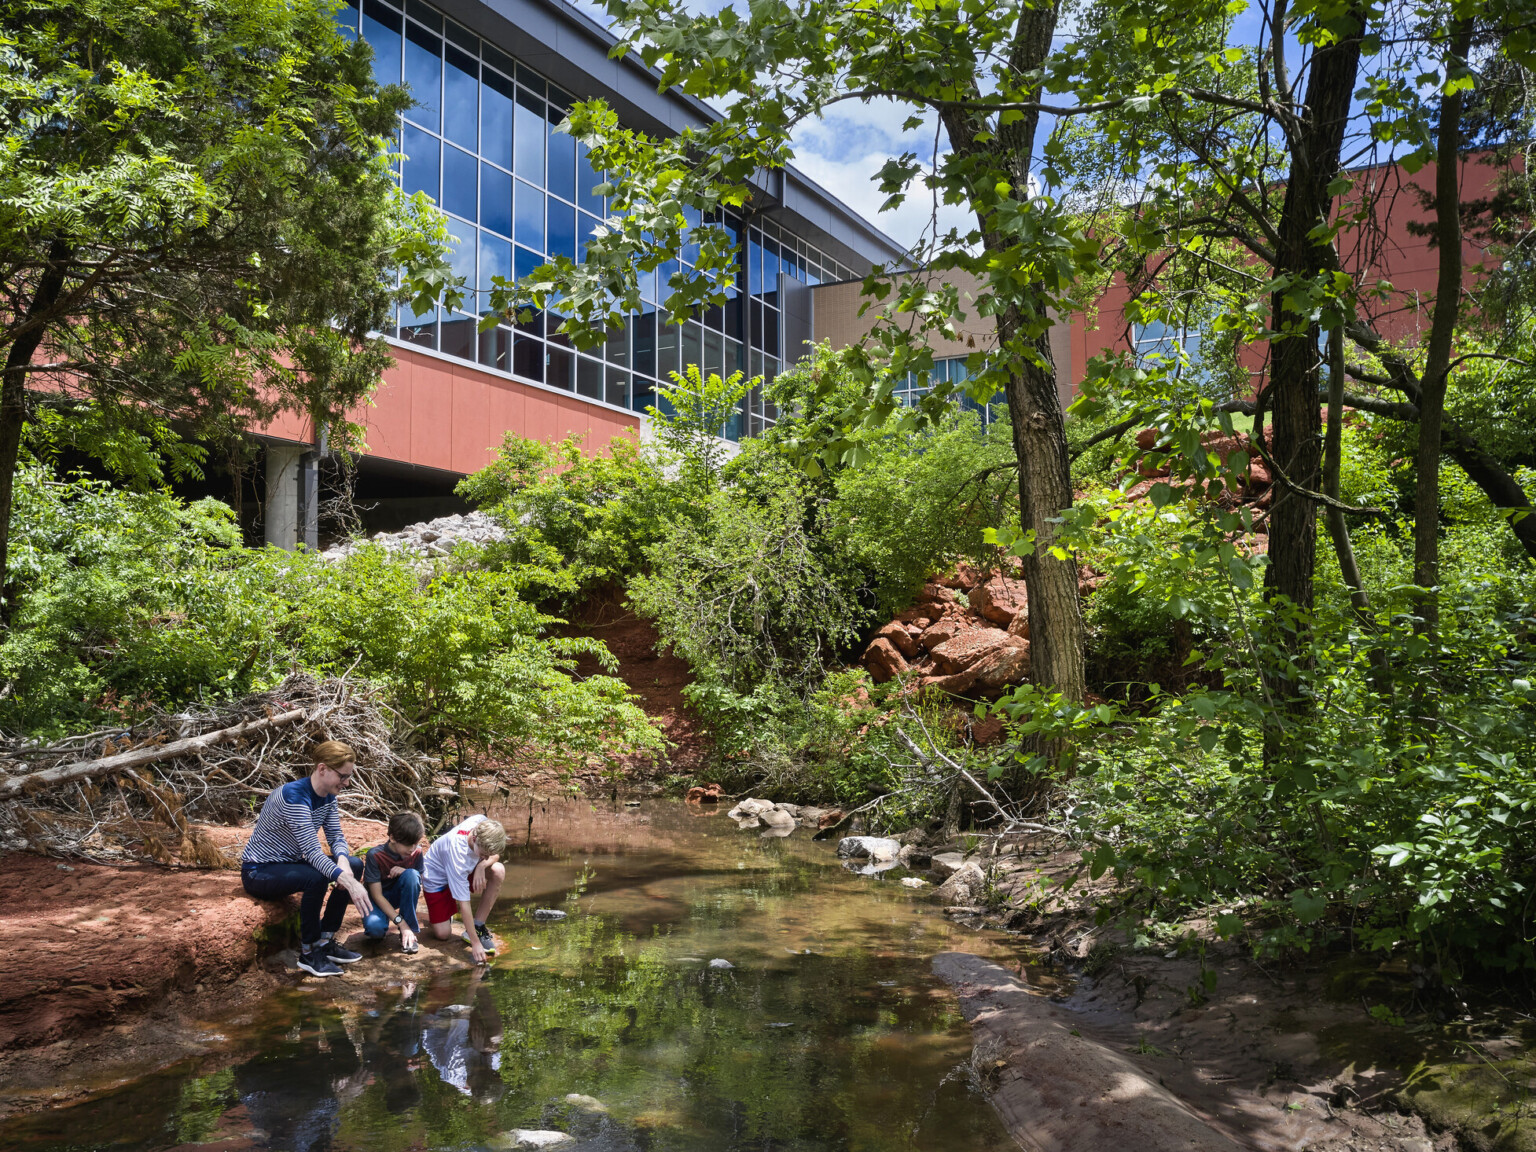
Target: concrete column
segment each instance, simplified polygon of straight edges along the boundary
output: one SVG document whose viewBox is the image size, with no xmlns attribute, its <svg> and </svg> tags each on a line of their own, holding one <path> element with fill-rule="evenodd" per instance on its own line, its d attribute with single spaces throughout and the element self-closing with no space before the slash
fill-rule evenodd
<svg viewBox="0 0 1536 1152">
<path fill-rule="evenodd" d="M 317 451 L 309 451 L 300 456 L 299 465 L 298 535 L 300 542 L 310 551 L 318 550 L 319 463 L 321 454 Z"/>
<path fill-rule="evenodd" d="M 291 551 L 295 550 L 300 542 L 301 508 L 301 462 L 307 450 L 301 445 L 275 444 L 267 446 L 266 461 L 266 486 L 264 510 L 265 543 Z"/>
</svg>

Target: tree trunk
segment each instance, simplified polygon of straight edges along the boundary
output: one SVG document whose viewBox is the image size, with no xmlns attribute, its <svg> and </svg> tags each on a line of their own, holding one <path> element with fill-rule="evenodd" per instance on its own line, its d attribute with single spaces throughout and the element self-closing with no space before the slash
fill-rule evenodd
<svg viewBox="0 0 1536 1152">
<path fill-rule="evenodd" d="M 1442 98 L 1437 137 L 1437 167 L 1435 187 L 1435 233 L 1439 263 L 1436 294 L 1419 401 L 1419 433 L 1416 455 L 1414 546 L 1415 550 L 1414 583 L 1424 590 L 1420 611 L 1422 631 L 1433 632 L 1438 624 L 1439 481 L 1445 401 L 1455 328 L 1459 315 L 1463 276 L 1462 230 L 1460 219 L 1460 156 L 1463 91 L 1459 90 Z M 1464 63 L 1471 45 L 1471 22 L 1463 19 L 1453 27 L 1451 49 L 1454 62 Z"/>
<path fill-rule="evenodd" d="M 1031 646 L 1031 677 L 1036 684 L 1056 690 L 1072 703 L 1081 703 L 1085 694 L 1084 630 L 1078 591 L 1078 564 L 1074 552 L 1061 559 L 1052 554 L 1056 525 L 1050 522 L 1073 504 L 1067 440 L 1047 339 L 1037 345 L 1045 366 L 1031 364 L 1012 376 L 1006 392 L 1018 465 L 1021 528 L 1034 533 L 1035 547 L 1031 554 L 1021 558 L 1029 605 Z M 1000 333 L 1013 317 L 1000 324 Z"/>
<path fill-rule="evenodd" d="M 1340 499 L 1340 474 L 1342 451 L 1342 417 L 1345 372 L 1344 335 L 1342 327 L 1334 327 L 1329 336 L 1328 412 L 1324 451 L 1322 493 L 1333 500 Z M 1367 622 L 1370 605 L 1353 549 L 1343 511 L 1334 505 L 1325 510 L 1326 521 L 1344 581 L 1350 590 L 1352 604 L 1361 622 Z"/>
<path fill-rule="evenodd" d="M 4 606 L 4 616 L 9 617 L 12 605 L 5 593 L 8 583 L 8 550 L 15 475 L 26 416 L 26 392 L 31 362 L 48 328 L 39 319 L 52 310 L 62 294 L 66 270 L 72 251 L 62 239 L 55 239 L 50 246 L 49 262 L 41 272 L 27 315 L 28 320 L 40 322 L 25 326 L 7 351 L 5 365 L 0 381 L 0 601 Z"/>
<path fill-rule="evenodd" d="M 1329 221 L 1333 200 L 1329 185 L 1339 172 L 1343 138 L 1358 71 L 1363 13 L 1356 7 L 1357 33 L 1316 52 L 1307 89 L 1305 114 L 1291 141 L 1291 164 L 1279 225 L 1280 246 L 1276 254 L 1275 275 L 1312 278 L 1331 265 L 1330 243 L 1313 237 L 1313 230 Z M 1318 490 L 1321 460 L 1318 397 L 1321 382 L 1317 326 L 1291 310 L 1282 291 L 1272 297 L 1273 328 L 1285 334 L 1271 341 L 1270 404 L 1272 416 L 1272 456 L 1290 479 L 1306 489 Z M 1269 596 L 1283 596 L 1305 611 L 1312 608 L 1317 539 L 1316 504 L 1280 486 L 1270 515 L 1269 556 L 1264 585 Z"/>
</svg>

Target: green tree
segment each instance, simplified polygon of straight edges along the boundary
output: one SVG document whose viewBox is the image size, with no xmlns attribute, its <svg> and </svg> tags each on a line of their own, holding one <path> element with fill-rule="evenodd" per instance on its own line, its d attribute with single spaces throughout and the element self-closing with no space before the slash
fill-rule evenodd
<svg viewBox="0 0 1536 1152">
<path fill-rule="evenodd" d="M 339 35 L 326 0 L 200 0 L 8 0 L 0 10 L 4 63 L 0 71 L 0 358 L 0 585 L 4 585 L 13 483 L 31 393 L 76 399 L 81 413 L 107 431 L 175 425 L 194 436 L 218 437 L 287 408 L 333 423 L 371 390 L 390 361 L 379 331 L 397 297 L 453 291 L 442 252 L 443 218 L 424 200 L 406 201 L 396 187 L 385 143 L 409 97 L 399 88 L 380 89 L 371 77 L 368 49 Z"/>
<path fill-rule="evenodd" d="M 1097 245 L 1050 199 L 1031 190 L 1043 95 L 1065 53 L 1052 49 L 1058 4 L 948 0 L 923 5 L 807 0 L 763 3 L 692 17 L 674 0 L 612 0 L 609 7 L 634 49 L 660 73 L 662 85 L 727 106 L 720 121 L 661 140 L 621 129 L 613 112 L 596 100 L 573 108 L 570 129 L 593 148 L 593 164 L 626 175 L 614 189 L 616 214 L 590 243 L 583 267 L 562 259 L 499 296 L 498 308 L 531 301 L 543 307 L 558 291 L 574 339 L 586 339 L 640 303 L 636 270 L 654 270 L 685 244 L 698 244 L 695 276 L 673 276 L 667 308 L 678 316 L 720 299 L 735 276 L 733 242 L 717 214 L 751 207 L 753 173 L 787 163 L 794 126 L 843 100 L 892 99 L 914 117 L 939 116 L 951 147 L 923 177 L 936 199 L 968 205 L 976 220 L 969 230 L 930 237 L 912 257 L 921 272 L 874 270 L 864 291 L 883 301 L 872 342 L 848 357 L 866 386 L 828 442 L 806 446 L 832 462 L 861 457 L 853 425 L 885 423 L 899 410 L 894 387 L 910 372 L 931 373 L 930 334 L 952 335 L 963 313 L 949 273 L 971 274 L 980 285 L 975 310 L 997 323 L 997 346 L 973 356 L 965 386 L 935 380 L 922 405 L 902 417 L 913 424 L 937 420 L 964 392 L 981 401 L 1005 392 L 1017 460 L 1023 564 L 1032 608 L 1035 676 L 1076 700 L 1084 692 L 1083 637 L 1075 558 L 1060 528 L 1073 502 L 1067 444 L 1047 335 L 1056 315 L 1071 309 L 1078 280 L 1096 268 Z M 878 179 L 895 207 L 924 167 L 910 154 L 889 163 Z M 689 209 L 707 223 L 690 228 Z"/>
</svg>

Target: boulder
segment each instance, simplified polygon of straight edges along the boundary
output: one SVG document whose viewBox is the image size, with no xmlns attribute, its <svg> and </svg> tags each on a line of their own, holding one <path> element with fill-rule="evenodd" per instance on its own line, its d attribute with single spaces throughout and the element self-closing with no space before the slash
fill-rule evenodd
<svg viewBox="0 0 1536 1152">
<path fill-rule="evenodd" d="M 946 906 L 967 906 L 976 904 L 986 886 L 986 876 L 982 869 L 974 862 L 966 862 L 937 888 L 937 895 L 940 903 Z"/>
<path fill-rule="evenodd" d="M 718 803 L 723 797 L 723 787 L 717 783 L 712 783 L 703 786 L 690 788 L 686 793 L 685 801 L 689 803 L 705 803 L 709 804 Z"/>
<path fill-rule="evenodd" d="M 936 582 L 925 583 L 917 599 L 919 605 L 927 604 L 950 605 L 956 603 L 953 589 Z"/>
<path fill-rule="evenodd" d="M 764 827 L 770 830 L 782 830 L 787 833 L 794 830 L 796 823 L 795 817 L 777 807 L 759 814 L 758 818 Z"/>
<path fill-rule="evenodd" d="M 902 623 L 895 621 L 891 621 L 880 628 L 876 634 L 876 638 L 886 640 L 905 658 L 914 657 L 918 651 L 917 642 Z"/>
<path fill-rule="evenodd" d="M 897 860 L 900 865 L 908 869 L 924 868 L 928 866 L 932 857 L 930 850 L 911 844 L 904 844 L 898 853 Z"/>
<path fill-rule="evenodd" d="M 876 683 L 885 683 L 895 678 L 908 670 L 907 662 L 891 641 L 882 637 L 878 637 L 869 644 L 864 654 L 863 663 Z"/>
<path fill-rule="evenodd" d="M 1029 677 L 1031 663 L 1030 648 L 1026 644 L 1007 646 L 987 656 L 968 670 L 972 678 L 970 690 L 978 692 L 1000 692 L 1005 688 L 1022 682 Z"/>
<path fill-rule="evenodd" d="M 787 802 L 776 802 L 775 807 L 778 811 L 787 813 L 798 820 L 800 819 L 802 812 L 802 807 L 796 804 Z"/>
<path fill-rule="evenodd" d="M 822 812 L 815 820 L 819 829 L 824 829 L 834 827 L 843 822 L 847 817 L 845 812 L 840 809 L 833 809 Z"/>
<path fill-rule="evenodd" d="M 900 883 L 903 887 L 913 889 L 920 889 L 927 886 L 928 882 L 918 877 L 909 876 L 901 878 Z"/>
<path fill-rule="evenodd" d="M 978 585 L 970 591 L 968 598 L 972 610 L 990 622 L 1006 628 L 1014 618 L 1025 611 L 1027 594 L 1023 580 L 1010 579 L 996 573 L 984 583 Z"/>
<path fill-rule="evenodd" d="M 774 802 L 763 799 L 749 798 L 741 801 L 726 814 L 733 819 L 743 819 L 749 817 L 760 817 L 764 812 L 772 811 L 775 807 Z"/>
<path fill-rule="evenodd" d="M 975 670 L 964 670 L 951 675 L 922 677 L 918 682 L 918 687 L 922 689 L 930 689 L 954 695 L 962 695 L 970 691 L 976 678 Z"/>
<path fill-rule="evenodd" d="M 1030 637 L 1030 629 L 1028 613 L 1026 609 L 1020 611 L 1009 624 L 1007 630 L 1008 634 L 1026 640 Z"/>
<path fill-rule="evenodd" d="M 931 875 L 941 881 L 947 879 L 961 869 L 965 862 L 963 855 L 957 851 L 934 854 L 931 858 L 929 870 Z"/>
<path fill-rule="evenodd" d="M 722 958 L 716 958 L 709 961 L 707 967 L 716 970 L 731 970 L 735 968 L 734 964 L 727 960 Z"/>
<path fill-rule="evenodd" d="M 565 1096 L 565 1103 L 588 1112 L 606 1113 L 608 1109 L 601 1101 L 589 1095 L 577 1093 L 570 1093 Z"/>
<path fill-rule="evenodd" d="M 941 618 L 932 624 L 919 635 L 918 642 L 930 652 L 941 645 L 970 630 L 974 630 L 977 625 L 958 614 Z"/>
<path fill-rule="evenodd" d="M 1019 640 L 998 628 L 980 628 L 960 634 L 930 649 L 936 673 L 947 676 L 952 675 L 979 663 L 982 659 L 1007 646 L 1018 644 Z"/>
<path fill-rule="evenodd" d="M 895 621 L 918 626 L 920 630 L 932 622 L 934 611 L 934 606 L 927 603 L 919 603 L 903 610 L 895 616 Z"/>
<path fill-rule="evenodd" d="M 894 839 L 866 836 L 843 837 L 838 846 L 838 856 L 843 858 L 883 860 L 895 861 L 903 845 Z"/>
</svg>

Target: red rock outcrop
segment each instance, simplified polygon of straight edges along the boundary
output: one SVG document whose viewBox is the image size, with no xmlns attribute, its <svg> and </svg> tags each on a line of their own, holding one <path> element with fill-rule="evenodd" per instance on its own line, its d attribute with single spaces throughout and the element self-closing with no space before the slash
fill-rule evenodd
<svg viewBox="0 0 1536 1152">
<path fill-rule="evenodd" d="M 985 627 L 963 632 L 930 651 L 936 673 L 943 675 L 951 675 L 971 667 L 986 657 L 1007 646 L 1020 643 L 1017 638 L 1000 629 Z"/>
<path fill-rule="evenodd" d="M 1027 592 L 1023 581 L 996 574 L 969 590 L 968 599 L 971 609 L 988 621 L 1005 628 L 1010 625 L 1017 616 L 1025 611 L 1027 602 Z"/>
<path fill-rule="evenodd" d="M 917 656 L 919 647 L 918 641 L 900 621 L 891 621 L 877 631 L 876 637 L 888 640 L 904 659 Z"/>
<path fill-rule="evenodd" d="M 884 683 L 900 675 L 908 670 L 908 664 L 897 649 L 885 638 L 877 637 L 868 645 L 862 661 L 876 683 Z"/>
</svg>

